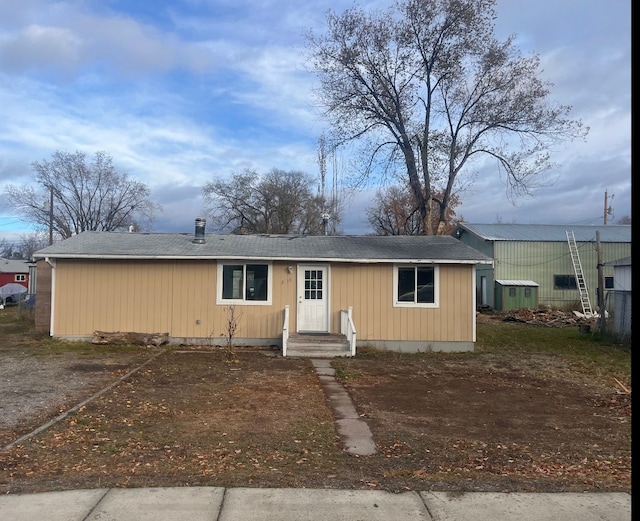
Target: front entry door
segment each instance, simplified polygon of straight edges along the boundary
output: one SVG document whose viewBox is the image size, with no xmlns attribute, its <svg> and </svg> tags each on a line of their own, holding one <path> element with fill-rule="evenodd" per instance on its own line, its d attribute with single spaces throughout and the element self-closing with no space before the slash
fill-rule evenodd
<svg viewBox="0 0 640 521">
<path fill-rule="evenodd" d="M 328 277 L 329 271 L 327 265 L 304 264 L 306 265 L 298 265 L 297 283 L 298 297 L 297 320 L 297 332 L 329 332 L 328 309 L 329 297 L 328 293 L 329 283 Z"/>
</svg>

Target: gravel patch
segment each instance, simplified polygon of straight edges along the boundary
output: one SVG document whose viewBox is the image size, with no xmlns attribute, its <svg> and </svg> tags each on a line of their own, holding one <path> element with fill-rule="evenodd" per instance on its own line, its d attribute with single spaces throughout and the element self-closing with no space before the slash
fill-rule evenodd
<svg viewBox="0 0 640 521">
<path fill-rule="evenodd" d="M 127 371 L 141 363 L 149 357 L 149 352 L 141 356 L 140 352 L 118 354 L 116 358 L 110 353 L 101 352 L 99 348 L 87 359 L 87 353 L 68 352 L 57 354 L 36 354 L 30 349 L 4 348 L 0 345 L 0 429 L 11 429 L 35 416 L 53 416 L 64 410 L 68 409 L 98 390 L 114 381 Z"/>
<path fill-rule="evenodd" d="M 24 419 L 54 408 L 63 404 L 73 396 L 88 387 L 95 382 L 96 373 L 84 371 L 74 371 L 72 367 L 77 361 L 66 357 L 26 357 L 19 353 L 6 354 L 2 354 L 2 363 L 0 367 L 0 428 L 6 428 L 14 426 Z"/>
</svg>

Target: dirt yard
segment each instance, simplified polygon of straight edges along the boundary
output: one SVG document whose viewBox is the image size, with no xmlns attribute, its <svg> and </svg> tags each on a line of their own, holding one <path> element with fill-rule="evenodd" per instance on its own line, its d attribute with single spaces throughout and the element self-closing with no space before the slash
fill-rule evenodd
<svg viewBox="0 0 640 521">
<path fill-rule="evenodd" d="M 8 493 L 101 487 L 176 486 L 224 486 L 476 491 L 631 491 L 631 411 L 630 374 L 594 365 L 582 357 L 526 349 L 486 350 L 479 346 L 476 353 L 403 355 L 361 350 L 355 358 L 334 360 L 334 365 L 363 419 L 370 425 L 379 453 L 373 456 L 356 457 L 344 452 L 317 376 L 309 360 L 284 358 L 271 351 L 238 350 L 232 360 L 225 351 L 145 348 L 47 347 L 8 333 L 0 341 L 0 493 Z M 20 444 L 12 443 L 148 361 L 145 365 L 78 410 Z M 524 328 L 537 326 L 505 324 L 498 327 Z"/>
</svg>

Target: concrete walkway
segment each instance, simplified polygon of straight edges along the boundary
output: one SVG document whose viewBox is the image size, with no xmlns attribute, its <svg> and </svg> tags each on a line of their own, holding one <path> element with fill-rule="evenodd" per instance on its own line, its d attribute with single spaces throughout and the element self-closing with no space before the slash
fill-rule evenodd
<svg viewBox="0 0 640 521">
<path fill-rule="evenodd" d="M 329 403 L 334 412 L 337 431 L 341 438 L 347 452 L 356 455 L 374 455 L 377 450 L 371 431 L 365 421 L 360 418 L 345 388 L 335 379 L 335 370 L 331 365 L 331 359 L 311 359 Z"/>
<path fill-rule="evenodd" d="M 215 487 L 193 487 L 187 488 L 97 489 L 0 496 L 0 520 L 5 521 L 263 521 L 542 521 L 631 521 L 631 495 L 626 493 L 554 494 L 498 493 L 484 493 L 406 492 L 398 494 L 383 491 L 365 490 L 222 488 Z"/>
</svg>

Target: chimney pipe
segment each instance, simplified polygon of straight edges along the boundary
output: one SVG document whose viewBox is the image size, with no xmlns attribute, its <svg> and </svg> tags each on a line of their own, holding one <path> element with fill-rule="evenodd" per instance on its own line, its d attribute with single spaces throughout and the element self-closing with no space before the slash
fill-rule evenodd
<svg viewBox="0 0 640 521">
<path fill-rule="evenodd" d="M 202 218 L 195 218 L 195 236 L 192 242 L 198 244 L 205 244 L 205 231 L 206 219 Z"/>
</svg>

